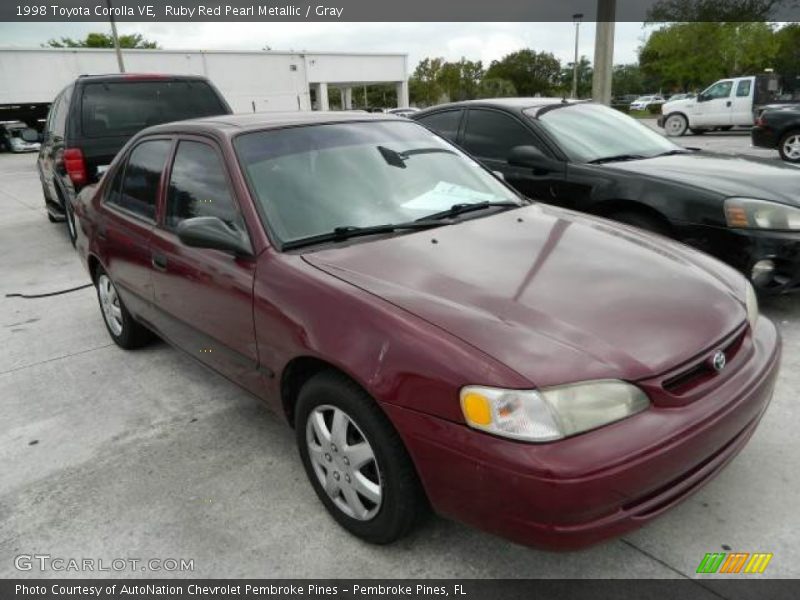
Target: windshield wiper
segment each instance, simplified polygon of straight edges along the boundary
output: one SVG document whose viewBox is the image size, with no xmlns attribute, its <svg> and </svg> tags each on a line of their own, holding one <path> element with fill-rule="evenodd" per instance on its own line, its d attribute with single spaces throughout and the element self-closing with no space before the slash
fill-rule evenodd
<svg viewBox="0 0 800 600">
<path fill-rule="evenodd" d="M 329 232 L 296 240 L 285 242 L 282 246 L 283 251 L 284 250 L 328 242 L 336 242 L 358 237 L 388 233 L 404 230 L 422 230 L 441 226 L 441 222 L 433 222 L 416 221 L 410 222 L 361 227 L 355 226 L 343 226 L 337 227 Z"/>
<path fill-rule="evenodd" d="M 495 207 L 520 207 L 524 205 L 511 201 L 497 201 L 493 202 L 485 201 L 484 202 L 455 204 L 448 209 L 444 211 L 425 216 L 415 222 L 422 223 L 429 220 L 435 221 L 455 217 L 467 213 Z"/>
<path fill-rule="evenodd" d="M 648 158 L 647 156 L 635 154 L 621 154 L 617 155 L 604 157 L 588 161 L 588 164 L 601 164 L 613 162 L 618 162 L 634 160 L 638 160 Z"/>
<path fill-rule="evenodd" d="M 658 157 L 675 155 L 688 154 L 692 152 L 687 149 L 673 149 L 665 152 L 654 155 L 653 157 Z"/>
<path fill-rule="evenodd" d="M 400 168 L 406 168 L 405 161 L 414 155 L 425 154 L 434 154 L 443 153 L 455 155 L 457 153 L 452 150 L 440 147 L 424 147 L 406 150 L 401 152 L 382 146 L 377 146 L 378 150 L 384 159 L 390 166 L 394 166 Z"/>
</svg>

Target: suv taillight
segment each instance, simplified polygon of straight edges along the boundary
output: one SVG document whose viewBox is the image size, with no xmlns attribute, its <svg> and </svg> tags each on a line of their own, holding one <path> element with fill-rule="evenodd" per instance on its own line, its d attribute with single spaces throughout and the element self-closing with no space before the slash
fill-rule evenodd
<svg viewBox="0 0 800 600">
<path fill-rule="evenodd" d="M 88 175 L 84 158 L 82 151 L 78 148 L 66 148 L 63 154 L 63 161 L 65 169 L 70 179 L 74 185 L 85 185 L 88 181 Z"/>
</svg>

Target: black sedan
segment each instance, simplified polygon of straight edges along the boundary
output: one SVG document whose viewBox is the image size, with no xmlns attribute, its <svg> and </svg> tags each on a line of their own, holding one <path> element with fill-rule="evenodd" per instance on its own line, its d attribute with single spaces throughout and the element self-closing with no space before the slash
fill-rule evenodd
<svg viewBox="0 0 800 600">
<path fill-rule="evenodd" d="M 791 163 L 800 164 L 800 104 L 778 105 L 766 107 L 756 121 L 756 125 L 751 131 L 753 145 L 773 149 L 777 148 L 782 159 Z"/>
<path fill-rule="evenodd" d="M 800 290 L 800 169 L 775 161 L 744 158 L 682 148 L 634 119 L 600 104 L 543 98 L 514 98 L 462 102 L 438 106 L 418 113 L 411 117 L 464 148 L 523 194 L 540 201 L 610 218 L 676 239 L 714 255 L 746 274 L 760 290 L 773 293 Z"/>
</svg>

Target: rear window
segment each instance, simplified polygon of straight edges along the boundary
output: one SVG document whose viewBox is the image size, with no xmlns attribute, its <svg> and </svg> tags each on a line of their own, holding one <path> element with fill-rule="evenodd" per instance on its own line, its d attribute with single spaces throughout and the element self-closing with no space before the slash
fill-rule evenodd
<svg viewBox="0 0 800 600">
<path fill-rule="evenodd" d="M 138 81 L 134 82 L 92 83 L 85 85 L 82 98 L 82 133 L 88 137 L 133 135 L 143 128 L 167 122 L 224 114 L 228 112 L 212 88 L 204 81 Z"/>
</svg>

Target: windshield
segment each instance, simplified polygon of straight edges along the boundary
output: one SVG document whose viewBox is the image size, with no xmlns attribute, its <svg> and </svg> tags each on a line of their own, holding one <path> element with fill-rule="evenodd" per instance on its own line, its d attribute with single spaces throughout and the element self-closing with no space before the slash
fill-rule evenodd
<svg viewBox="0 0 800 600">
<path fill-rule="evenodd" d="M 475 162 L 451 145 L 418 124 L 410 122 L 377 121 L 306 126 L 257 132 L 241 135 L 235 141 L 237 156 L 252 190 L 266 217 L 268 228 L 282 244 L 326 234 L 339 228 L 370 227 L 414 221 L 439 214 L 457 205 L 503 202 L 521 203 L 520 199 Z M 469 216 L 482 214 L 478 210 Z"/>
<path fill-rule="evenodd" d="M 541 125 L 554 139 L 571 160 L 582 162 L 590 162 L 623 155 L 649 157 L 682 149 L 658 133 L 634 119 L 616 110 L 597 104 L 585 103 L 571 105 L 544 113 L 538 120 Z"/>
</svg>

